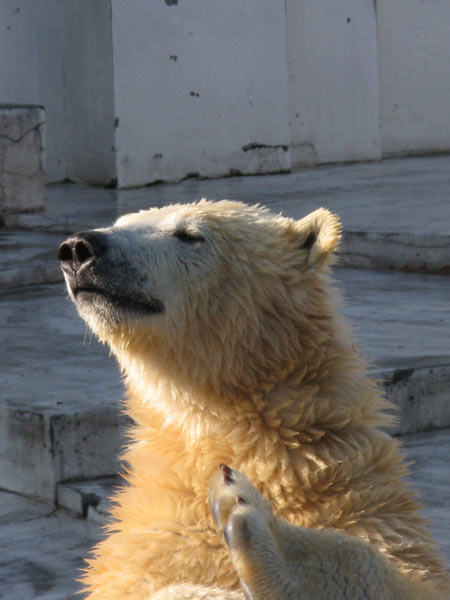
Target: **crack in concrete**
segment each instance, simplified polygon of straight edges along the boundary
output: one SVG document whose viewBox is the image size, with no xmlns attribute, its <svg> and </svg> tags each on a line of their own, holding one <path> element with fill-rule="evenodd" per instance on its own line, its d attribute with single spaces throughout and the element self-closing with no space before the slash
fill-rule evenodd
<svg viewBox="0 0 450 600">
<path fill-rule="evenodd" d="M 45 122 L 41 122 L 28 129 L 16 139 L 10 136 L 9 136 L 5 133 L 0 133 L 0 139 L 4 138 L 11 142 L 13 145 L 18 143 L 24 139 L 27 135 L 35 130 L 37 130 L 40 138 L 41 138 L 41 133 L 40 129 L 44 124 L 45 126 Z"/>
</svg>

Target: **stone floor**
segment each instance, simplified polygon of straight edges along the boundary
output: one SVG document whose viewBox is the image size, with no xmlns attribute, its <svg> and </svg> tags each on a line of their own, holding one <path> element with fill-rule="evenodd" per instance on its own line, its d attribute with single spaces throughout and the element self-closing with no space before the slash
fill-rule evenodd
<svg viewBox="0 0 450 600">
<path fill-rule="evenodd" d="M 175 185 L 166 184 L 126 190 L 110 190 L 72 185 L 52 185 L 46 191 L 46 213 L 5 215 L 5 225 L 9 228 L 21 228 L 48 231 L 67 232 L 111 224 L 119 215 L 150 206 L 161 206 L 169 203 L 190 202 L 204 197 L 217 200 L 225 198 L 266 205 L 274 211 L 282 211 L 289 216 L 297 218 L 322 205 L 339 214 L 347 231 L 376 233 L 399 233 L 421 235 L 448 236 L 449 232 L 446 219 L 450 218 L 450 205 L 448 201 L 448 192 L 450 185 L 450 156 L 434 156 L 401 158 L 375 162 L 316 167 L 289 174 L 211 179 L 187 179 Z"/>
<path fill-rule="evenodd" d="M 85 229 L 110 225 L 120 215 L 151 206 L 160 206 L 170 203 L 195 201 L 203 197 L 214 199 L 232 198 L 250 203 L 260 203 L 296 219 L 323 205 L 340 215 L 344 229 L 341 257 L 343 266 L 445 273 L 450 271 L 450 233 L 448 227 L 450 212 L 448 193 L 450 186 L 450 156 L 429 156 L 386 160 L 382 162 L 321 167 L 283 175 L 237 177 L 209 180 L 189 179 L 174 185 L 167 184 L 127 190 L 110 190 L 72 185 L 52 185 L 46 192 L 46 210 L 42 212 L 4 215 L 4 229 L 0 231 L 0 286 L 7 287 L 62 280 L 53 250 L 67 234 Z"/>
<path fill-rule="evenodd" d="M 61 510 L 56 510 L 53 504 L 47 504 L 6 492 L 0 492 L 0 599 L 9 600 L 64 600 L 80 598 L 75 592 L 80 588 L 76 580 L 84 563 L 83 559 L 100 536 L 99 526 L 88 520 L 75 517 Z"/>
</svg>

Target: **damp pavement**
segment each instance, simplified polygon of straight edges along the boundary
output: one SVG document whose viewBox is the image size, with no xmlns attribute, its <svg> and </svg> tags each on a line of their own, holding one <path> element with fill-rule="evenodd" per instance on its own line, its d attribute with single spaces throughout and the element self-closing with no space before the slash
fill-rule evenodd
<svg viewBox="0 0 450 600">
<path fill-rule="evenodd" d="M 393 403 L 397 406 L 398 423 L 392 432 L 400 437 L 413 464 L 411 478 L 418 491 L 434 534 L 450 560 L 450 527 L 449 520 L 450 472 L 447 464 L 450 447 L 450 155 L 385 160 L 381 162 L 321 167 L 282 175 L 205 180 L 189 179 L 175 185 L 158 185 L 132 190 L 107 190 L 68 184 L 48 187 L 44 212 L 4 215 L 0 236 L 0 472 L 0 540 L 0 598 L 17 600 L 74 598 L 77 574 L 90 548 L 101 535 L 99 525 L 107 519 L 108 497 L 118 482 L 116 474 L 120 468 L 117 459 L 127 421 L 120 410 L 123 391 L 118 369 L 106 350 L 88 332 L 68 300 L 56 258 L 56 246 L 72 232 L 111 224 L 119 215 L 144 208 L 194 200 L 228 198 L 267 205 L 271 210 L 298 218 L 323 205 L 341 216 L 344 230 L 340 266 L 334 272 L 344 299 L 343 311 L 354 326 L 354 338 L 371 361 L 370 368 Z"/>
</svg>

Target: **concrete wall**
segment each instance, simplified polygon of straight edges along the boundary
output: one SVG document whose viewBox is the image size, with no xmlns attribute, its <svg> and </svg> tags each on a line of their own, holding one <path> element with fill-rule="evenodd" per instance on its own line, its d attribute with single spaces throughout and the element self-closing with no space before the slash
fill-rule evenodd
<svg viewBox="0 0 450 600">
<path fill-rule="evenodd" d="M 92 184 L 107 184 L 116 178 L 114 143 L 114 103 L 111 16 L 110 0 L 64 0 L 65 62 L 65 111 L 66 133 L 66 176 L 73 180 L 86 182 Z"/>
<path fill-rule="evenodd" d="M 450 0 L 435 0 L 428 2 L 421 0 L 377 0 L 381 103 L 380 116 L 381 120 L 383 151 L 388 154 L 446 151 L 450 149 Z"/>
<path fill-rule="evenodd" d="M 287 15 L 290 117 L 292 161 L 295 165 L 342 161 L 375 159 L 381 157 L 381 144 L 379 128 L 379 102 L 376 13 L 373 0 L 342 0 L 336 3 L 325 0 L 286 0 Z"/>
<path fill-rule="evenodd" d="M 61 181 L 67 177 L 92 183 L 107 183 L 115 177 L 115 163 L 113 150 L 114 128 L 112 70 L 111 16 L 110 0 L 0 0 L 0 102 L 16 104 L 40 104 L 46 107 L 46 169 L 48 181 Z"/>
<path fill-rule="evenodd" d="M 145 0 L 112 0 L 115 102 L 118 125 L 116 132 L 117 170 L 119 186 L 134 186 L 160 179 L 174 181 L 193 173 L 210 176 L 239 172 L 246 174 L 290 169 L 285 16 L 285 0 L 202 0 L 149 2 Z"/>
<path fill-rule="evenodd" d="M 47 108 L 47 181 L 59 181 L 68 178 L 93 184 L 108 184 L 117 180 L 120 186 L 137 186 L 161 179 L 174 181 L 193 173 L 210 176 L 238 173 L 262 173 L 289 169 L 293 165 L 379 158 L 383 154 L 450 151 L 449 35 L 450 27 L 450 2 L 446 0 L 376 0 L 228 0 L 127 0 L 1 0 L 0 5 L 0 103 L 41 104 Z"/>
<path fill-rule="evenodd" d="M 45 105 L 47 122 L 46 129 L 47 149 L 46 171 L 51 182 L 65 178 L 65 142 L 64 87 L 64 18 L 63 3 L 59 0 L 48 0 L 36 2 L 36 0 L 1 0 L 0 5 L 0 103 Z"/>
</svg>

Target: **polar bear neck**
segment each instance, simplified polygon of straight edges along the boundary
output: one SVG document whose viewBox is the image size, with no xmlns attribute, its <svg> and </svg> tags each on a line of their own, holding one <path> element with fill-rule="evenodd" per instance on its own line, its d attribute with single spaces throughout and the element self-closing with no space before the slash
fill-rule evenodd
<svg viewBox="0 0 450 600">
<path fill-rule="evenodd" d="M 339 320 L 328 317 L 326 321 L 326 343 L 318 344 L 320 326 L 315 324 L 314 344 L 304 345 L 296 360 L 290 358 L 277 370 L 267 373 L 243 371 L 249 377 L 237 381 L 230 378 L 208 378 L 208 362 L 196 366 L 177 359 L 177 349 L 165 355 L 159 351 L 160 345 L 156 344 L 153 352 L 147 348 L 146 352 L 134 352 L 131 345 L 126 350 L 113 348 L 124 372 L 127 388 L 140 402 L 163 416 L 165 426 L 175 427 L 191 442 L 212 433 L 225 435 L 238 423 L 245 421 L 260 422 L 262 426 L 275 430 L 285 445 L 295 448 L 300 443 L 319 439 L 328 431 L 337 431 L 357 423 L 371 426 L 388 423 L 388 419 L 383 412 L 388 406 L 380 397 L 373 384 L 366 376 L 364 363 L 357 355 L 351 341 L 345 333 L 345 324 Z M 312 327 L 309 319 L 307 326 Z"/>
</svg>

